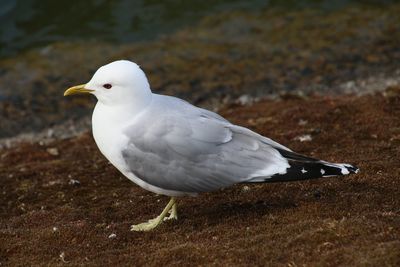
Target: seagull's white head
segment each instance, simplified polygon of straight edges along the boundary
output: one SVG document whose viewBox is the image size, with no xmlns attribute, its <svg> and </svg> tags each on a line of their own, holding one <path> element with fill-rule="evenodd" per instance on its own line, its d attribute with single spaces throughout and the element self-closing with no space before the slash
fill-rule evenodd
<svg viewBox="0 0 400 267">
<path fill-rule="evenodd" d="M 134 103 L 146 102 L 150 99 L 152 95 L 148 81 L 144 73 L 136 63 L 125 60 L 119 60 L 100 67 L 93 76 L 90 81 L 86 84 L 75 86 L 70 88 L 65 91 L 64 96 L 81 93 L 90 93 L 96 96 L 99 102 L 106 105 L 131 105 Z"/>
</svg>

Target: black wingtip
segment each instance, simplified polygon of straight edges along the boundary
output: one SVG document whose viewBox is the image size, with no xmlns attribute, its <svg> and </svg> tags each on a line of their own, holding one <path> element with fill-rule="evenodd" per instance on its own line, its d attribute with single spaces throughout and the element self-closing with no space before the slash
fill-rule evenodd
<svg viewBox="0 0 400 267">
<path fill-rule="evenodd" d="M 264 182 L 279 182 L 296 181 L 314 179 L 326 177 L 339 176 L 354 174 L 359 172 L 359 168 L 349 164 L 338 164 L 320 161 L 318 162 L 309 162 L 289 161 L 289 167 L 284 174 L 276 174 L 269 178 L 265 178 Z"/>
<path fill-rule="evenodd" d="M 355 174 L 359 173 L 360 169 L 358 167 L 348 164 L 343 164 L 343 165 L 349 172 L 349 174 Z"/>
<path fill-rule="evenodd" d="M 302 155 L 289 150 L 285 150 L 280 148 L 275 149 L 287 160 L 290 167 L 286 169 L 285 173 L 278 173 L 272 176 L 268 177 L 256 177 L 246 182 L 281 182 L 296 181 L 314 179 L 325 177 L 340 176 L 352 174 L 355 174 L 359 172 L 359 168 L 350 164 L 331 163 L 314 158 Z"/>
</svg>

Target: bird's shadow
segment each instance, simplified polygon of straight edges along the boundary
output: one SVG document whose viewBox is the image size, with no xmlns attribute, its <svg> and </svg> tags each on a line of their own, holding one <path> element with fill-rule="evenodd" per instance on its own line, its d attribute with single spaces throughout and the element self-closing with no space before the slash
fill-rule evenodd
<svg viewBox="0 0 400 267">
<path fill-rule="evenodd" d="M 220 203 L 212 205 L 210 203 L 202 202 L 205 204 L 195 204 L 190 206 L 190 211 L 182 210 L 183 215 L 180 219 L 184 222 L 188 220 L 202 224 L 206 223 L 208 226 L 221 224 L 227 221 L 232 221 L 232 219 L 238 219 L 243 220 L 243 218 L 248 218 L 261 217 L 266 215 L 279 213 L 282 211 L 298 207 L 294 200 L 287 199 L 282 201 L 269 201 L 243 202 L 237 201 Z"/>
</svg>

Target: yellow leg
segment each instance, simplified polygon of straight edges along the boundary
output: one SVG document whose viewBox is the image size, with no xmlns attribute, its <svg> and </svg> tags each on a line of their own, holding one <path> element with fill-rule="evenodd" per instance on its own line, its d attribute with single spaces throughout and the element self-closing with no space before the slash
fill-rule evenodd
<svg viewBox="0 0 400 267">
<path fill-rule="evenodd" d="M 159 225 L 165 220 L 168 219 L 166 220 L 177 218 L 177 216 L 176 201 L 174 197 L 171 197 L 171 198 L 167 205 L 159 216 L 146 222 L 131 226 L 131 231 L 149 231 L 155 228 Z M 171 210 L 171 213 L 169 217 L 166 217 L 167 213 Z"/>
<path fill-rule="evenodd" d="M 177 220 L 178 218 L 177 210 L 177 206 L 176 201 L 172 206 L 172 207 L 169 211 L 170 215 L 168 217 L 164 217 L 163 221 L 172 220 Z"/>
</svg>

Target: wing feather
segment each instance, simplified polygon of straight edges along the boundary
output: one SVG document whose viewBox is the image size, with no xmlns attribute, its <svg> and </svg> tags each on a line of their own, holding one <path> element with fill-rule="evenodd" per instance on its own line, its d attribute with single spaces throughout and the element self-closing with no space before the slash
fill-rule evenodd
<svg viewBox="0 0 400 267">
<path fill-rule="evenodd" d="M 152 185 L 165 189 L 186 192 L 202 192 L 211 191 L 237 183 L 243 182 L 257 176 L 271 176 L 277 173 L 284 173 L 288 167 L 287 161 L 274 147 L 287 150 L 288 149 L 271 140 L 261 136 L 245 128 L 233 125 L 215 113 L 198 108 L 182 101 L 178 101 L 173 98 L 162 99 L 163 103 L 154 103 L 144 116 L 142 116 L 143 120 L 127 127 L 125 133 L 129 140 L 127 148 L 122 151 L 122 155 L 127 165 L 128 169 L 141 179 Z M 151 121 L 143 121 L 147 118 L 152 118 Z M 158 107 L 163 106 L 162 112 Z"/>
</svg>

